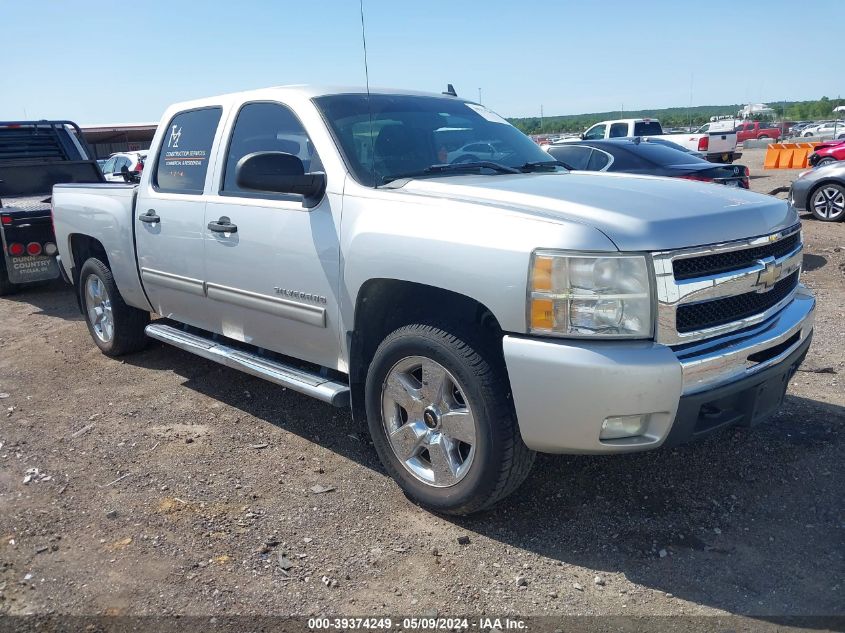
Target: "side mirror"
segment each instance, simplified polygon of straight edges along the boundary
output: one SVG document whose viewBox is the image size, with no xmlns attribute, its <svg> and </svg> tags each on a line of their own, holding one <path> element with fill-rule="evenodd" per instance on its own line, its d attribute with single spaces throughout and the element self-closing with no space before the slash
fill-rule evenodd
<svg viewBox="0 0 845 633">
<path fill-rule="evenodd" d="M 585 138 L 585 133 L 583 132 L 579 134 L 579 138 L 582 140 L 586 139 Z"/>
<path fill-rule="evenodd" d="M 140 172 L 136 171 L 130 171 L 126 165 L 123 165 L 121 168 L 120 173 L 126 183 L 136 183 L 140 182 Z"/>
<path fill-rule="evenodd" d="M 310 209 L 318 205 L 325 192 L 327 178 L 324 172 L 305 173 L 302 161 L 296 156 L 288 153 L 268 151 L 248 154 L 241 158 L 236 165 L 236 182 L 239 188 L 260 192 L 297 194 L 303 196 L 303 206 Z"/>
</svg>

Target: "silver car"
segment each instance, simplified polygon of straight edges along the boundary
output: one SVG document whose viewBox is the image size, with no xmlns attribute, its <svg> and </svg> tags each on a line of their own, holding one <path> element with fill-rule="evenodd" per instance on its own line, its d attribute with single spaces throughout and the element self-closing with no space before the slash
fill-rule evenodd
<svg viewBox="0 0 845 633">
<path fill-rule="evenodd" d="M 800 211 L 809 211 L 819 220 L 828 222 L 841 221 L 845 218 L 845 164 L 840 162 L 830 165 L 822 166 L 803 173 L 792 184 L 789 198 L 793 206 Z"/>
</svg>

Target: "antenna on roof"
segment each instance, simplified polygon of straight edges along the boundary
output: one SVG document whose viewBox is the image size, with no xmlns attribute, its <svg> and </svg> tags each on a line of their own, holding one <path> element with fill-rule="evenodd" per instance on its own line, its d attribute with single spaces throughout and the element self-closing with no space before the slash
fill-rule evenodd
<svg viewBox="0 0 845 633">
<path fill-rule="evenodd" d="M 442 94 L 452 96 L 457 98 L 457 94 L 452 84 L 450 82 L 447 86 L 447 87 L 446 91 L 442 92 Z"/>
<path fill-rule="evenodd" d="M 377 188 L 375 165 L 374 150 L 375 140 L 373 137 L 373 119 L 372 106 L 370 96 L 367 55 L 367 50 L 365 30 L 364 11 L 363 0 L 359 0 L 361 21 L 362 37 L 365 71 L 365 77 L 369 117 L 370 139 L 371 169 L 373 180 L 373 186 Z"/>
</svg>

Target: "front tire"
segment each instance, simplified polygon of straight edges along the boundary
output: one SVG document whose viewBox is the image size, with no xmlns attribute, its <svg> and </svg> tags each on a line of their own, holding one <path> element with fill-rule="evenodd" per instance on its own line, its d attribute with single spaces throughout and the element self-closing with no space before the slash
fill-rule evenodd
<svg viewBox="0 0 845 633">
<path fill-rule="evenodd" d="M 530 472 L 536 454 L 522 442 L 510 394 L 509 383 L 500 357 L 491 345 L 485 345 L 471 336 L 457 335 L 430 325 L 414 324 L 400 328 L 387 336 L 378 348 L 369 367 L 366 383 L 366 404 L 368 424 L 375 447 L 387 471 L 413 500 L 435 511 L 456 515 L 465 515 L 488 508 L 514 491 Z"/>
<path fill-rule="evenodd" d="M 104 354 L 115 357 L 143 349 L 149 340 L 143 331 L 150 319 L 149 313 L 127 305 L 120 294 L 111 272 L 107 265 L 98 259 L 90 258 L 82 266 L 79 278 L 79 292 L 86 323 L 93 340 Z"/>
<path fill-rule="evenodd" d="M 819 161 L 816 165 L 817 168 L 832 164 L 836 162 L 838 162 L 833 158 L 827 157 Z"/>
<path fill-rule="evenodd" d="M 814 217 L 820 221 L 829 222 L 835 222 L 845 219 L 845 187 L 834 183 L 825 183 L 815 189 L 810 196 L 810 209 Z"/>
</svg>

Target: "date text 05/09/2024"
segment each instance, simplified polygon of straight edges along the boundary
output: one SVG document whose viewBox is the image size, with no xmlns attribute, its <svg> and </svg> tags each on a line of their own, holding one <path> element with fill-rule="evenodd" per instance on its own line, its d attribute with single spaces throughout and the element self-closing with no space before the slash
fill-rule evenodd
<svg viewBox="0 0 845 633">
<path fill-rule="evenodd" d="M 385 630 L 400 628 L 404 630 L 446 630 L 450 631 L 459 630 L 524 630 L 528 627 L 524 620 L 512 618 L 481 617 L 477 621 L 462 617 L 415 617 L 395 618 L 379 617 L 373 618 L 361 617 L 309 618 L 307 625 L 310 630 L 350 630 L 363 629 Z"/>
</svg>

